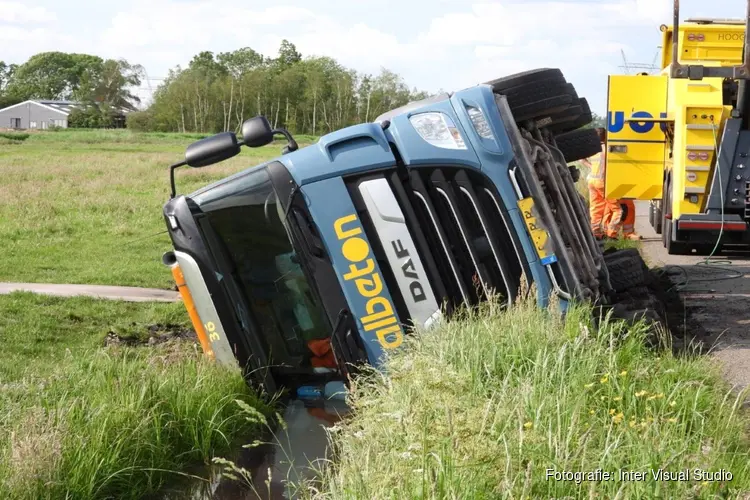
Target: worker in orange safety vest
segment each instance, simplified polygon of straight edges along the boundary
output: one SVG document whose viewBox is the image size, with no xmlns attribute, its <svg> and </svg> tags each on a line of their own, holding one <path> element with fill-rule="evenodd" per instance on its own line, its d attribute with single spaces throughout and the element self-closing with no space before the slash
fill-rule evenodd
<svg viewBox="0 0 750 500">
<path fill-rule="evenodd" d="M 602 128 L 596 128 L 601 144 L 601 152 L 596 156 L 581 162 L 590 169 L 587 179 L 589 194 L 589 206 L 591 230 L 597 239 L 603 239 L 605 235 L 604 224 L 607 224 L 606 235 L 609 236 L 617 230 L 617 223 L 622 217 L 622 210 L 617 200 L 606 199 L 604 195 L 604 182 L 606 149 L 605 145 L 606 139 L 606 131 Z"/>
<path fill-rule="evenodd" d="M 587 178 L 589 193 L 590 220 L 592 232 L 597 239 L 601 239 L 605 236 L 612 239 L 617 239 L 621 229 L 625 239 L 641 239 L 635 232 L 635 208 L 632 200 L 614 200 L 606 198 L 604 192 L 604 184 L 606 165 L 606 132 L 604 128 L 596 128 L 601 144 L 601 152 L 594 158 L 581 160 L 583 164 L 589 168 L 590 172 Z"/>
</svg>

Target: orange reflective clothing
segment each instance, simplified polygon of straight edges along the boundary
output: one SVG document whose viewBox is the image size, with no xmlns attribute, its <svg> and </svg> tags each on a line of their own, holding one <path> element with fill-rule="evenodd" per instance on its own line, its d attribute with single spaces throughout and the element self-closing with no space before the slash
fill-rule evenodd
<svg viewBox="0 0 750 500">
<path fill-rule="evenodd" d="M 633 200 L 616 200 L 606 199 L 604 194 L 605 160 L 606 150 L 603 144 L 601 153 L 592 161 L 585 161 L 591 170 L 587 178 L 589 190 L 591 227 L 595 237 L 599 238 L 605 235 L 610 238 L 618 238 L 621 229 L 625 238 L 635 238 L 635 208 Z"/>
<path fill-rule="evenodd" d="M 605 151 L 603 145 L 602 152 L 592 161 L 586 161 L 591 170 L 587 177 L 589 193 L 589 200 L 590 222 L 592 231 L 595 237 L 600 238 L 606 233 L 610 237 L 618 232 L 620 220 L 622 219 L 622 210 L 618 202 L 615 200 L 606 199 L 604 195 Z"/>
<path fill-rule="evenodd" d="M 323 339 L 315 339 L 307 342 L 308 347 L 313 354 L 311 361 L 312 367 L 317 368 L 321 367 L 326 368 L 337 368 L 337 365 L 329 338 L 325 338 Z"/>
<path fill-rule="evenodd" d="M 623 216 L 622 218 L 623 226 L 622 228 L 624 237 L 635 234 L 635 206 L 633 200 L 620 200 L 620 204 L 622 207 Z"/>
</svg>

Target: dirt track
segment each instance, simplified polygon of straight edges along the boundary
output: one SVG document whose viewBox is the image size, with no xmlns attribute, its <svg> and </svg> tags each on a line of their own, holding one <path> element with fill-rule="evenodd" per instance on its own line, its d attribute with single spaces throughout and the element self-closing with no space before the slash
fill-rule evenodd
<svg viewBox="0 0 750 500">
<path fill-rule="evenodd" d="M 664 267 L 670 279 L 677 284 L 685 304 L 687 329 L 685 339 L 694 338 L 712 349 L 712 354 L 723 362 L 727 379 L 735 388 L 740 389 L 750 385 L 750 253 L 726 253 L 712 257 L 712 265 L 705 265 L 706 256 L 669 256 L 661 243 L 661 236 L 655 233 L 648 223 L 648 202 L 636 202 L 637 230 L 644 238 L 642 251 L 647 262 L 652 268 Z"/>
</svg>

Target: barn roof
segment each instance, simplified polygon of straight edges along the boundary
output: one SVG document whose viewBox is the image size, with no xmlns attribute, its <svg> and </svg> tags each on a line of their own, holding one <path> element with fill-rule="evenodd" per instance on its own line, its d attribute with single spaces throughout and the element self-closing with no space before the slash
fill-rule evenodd
<svg viewBox="0 0 750 500">
<path fill-rule="evenodd" d="M 82 103 L 73 101 L 53 100 L 32 99 L 0 109 L 0 112 L 17 107 L 21 106 L 28 103 L 32 103 L 57 112 L 67 115 L 69 115 L 73 109 L 83 106 Z M 128 111 L 120 108 L 119 112 L 123 114 L 129 113 Z"/>
</svg>

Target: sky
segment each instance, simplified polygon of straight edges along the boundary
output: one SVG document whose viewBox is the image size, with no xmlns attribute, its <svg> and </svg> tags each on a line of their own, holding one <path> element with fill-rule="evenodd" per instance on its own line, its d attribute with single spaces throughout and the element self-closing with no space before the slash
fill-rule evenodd
<svg viewBox="0 0 750 500">
<path fill-rule="evenodd" d="M 599 116 L 605 113 L 607 76 L 644 70 L 624 69 L 623 54 L 628 63 L 659 64 L 660 24 L 671 24 L 671 0 L 509 0 L 477 2 L 454 0 L 381 0 L 377 2 L 358 0 L 292 0 L 227 2 L 215 0 L 133 0 L 126 2 L 75 0 L 0 0 L 0 61 L 21 64 L 33 54 L 53 50 L 94 54 L 106 58 L 123 58 L 142 65 L 150 78 L 137 93 L 145 99 L 172 67 L 186 66 L 194 54 L 204 50 L 222 52 L 248 46 L 267 56 L 276 56 L 281 39 L 289 39 L 303 55 L 326 55 L 357 71 L 377 74 L 382 66 L 400 74 L 409 86 L 428 91 L 456 90 L 525 70 L 543 67 L 559 67 Z M 682 19 L 693 17 L 741 18 L 746 13 L 743 0 L 681 0 Z"/>
</svg>

